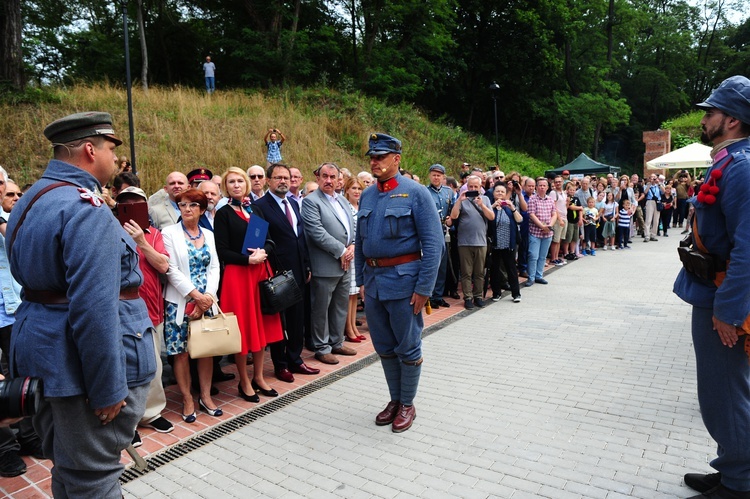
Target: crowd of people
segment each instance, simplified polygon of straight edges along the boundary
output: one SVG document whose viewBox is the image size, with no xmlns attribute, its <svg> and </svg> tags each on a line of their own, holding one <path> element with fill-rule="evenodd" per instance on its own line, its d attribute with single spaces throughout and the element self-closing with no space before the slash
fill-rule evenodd
<svg viewBox="0 0 750 499">
<path fill-rule="evenodd" d="M 496 168 L 486 171 L 463 162 L 458 179 L 446 175 L 446 168 L 439 164 L 431 165 L 429 189 L 443 224 L 447 247 L 431 302 L 432 307 L 449 306 L 444 297 L 459 298 L 457 283 L 461 283 L 465 308 L 483 307 L 490 290 L 492 301 L 500 301 L 503 290 L 509 290 L 515 304 L 521 301 L 519 278 L 526 278 L 524 287 L 548 283 L 543 274 L 545 265 L 562 266 L 583 256 L 596 256 L 596 250 L 629 250 L 634 238 L 642 238 L 643 242 L 657 241 L 657 236 L 669 237 L 669 228 L 681 228 L 683 234 L 689 232 L 688 200 L 702 185 L 702 179 L 694 179 L 683 169 L 669 178 L 653 173 L 644 182 L 638 175 L 572 176 L 567 170 L 556 176 L 531 178 L 514 171 L 506 174 Z"/>
<path fill-rule="evenodd" d="M 52 490 L 56 497 L 119 497 L 120 453 L 128 444 L 139 444 L 138 425 L 167 434 L 175 425 L 161 414 L 167 404 L 161 379 L 161 349 L 170 361 L 182 400 L 181 417 L 186 424 L 196 423 L 199 410 L 211 417 L 223 416 L 213 383 L 238 378 L 237 396 L 252 403 L 279 396 L 264 377 L 265 350 L 270 349 L 273 373 L 281 382 L 293 382 L 295 375 L 315 376 L 321 369 L 306 364 L 301 355 L 306 346 L 320 364 L 338 364 L 338 357 L 358 354 L 344 343 L 371 341 L 381 361 L 391 399 L 374 421 L 398 434 L 409 429 L 417 416 L 414 404 L 423 362 L 421 342 L 423 308 L 450 307 L 445 297 L 460 299 L 459 282 L 465 309 L 483 308 L 487 292 L 497 302 L 508 289 L 515 304 L 521 302 L 520 278 L 525 278 L 524 288 L 548 284 L 543 272 L 546 264 L 559 266 L 600 251 L 626 250 L 640 236 L 645 244 L 668 236 L 669 228 L 690 232 L 692 219 L 716 202 L 722 170 L 738 155 L 730 156 L 705 184 L 681 170 L 670 179 L 652 172 L 644 182 L 637 176 L 572 177 L 566 170 L 561 176 L 532 178 L 491 168 L 488 172 L 464 162 L 452 178 L 441 163 L 429 166 L 429 186 L 401 168 L 402 144 L 397 138 L 376 132 L 369 137 L 369 172 L 352 173 L 329 161 L 320 165 L 306 184 L 301 169 L 281 163 L 280 147 L 285 137 L 276 129 L 268 129 L 268 167 L 230 168 L 218 175 L 205 168 L 169 173 L 162 188 L 148 198 L 128 160 L 113 153 L 120 144 L 108 113 L 90 112 L 71 115 L 49 124 L 44 131 L 55 153 L 41 179 L 24 192 L 0 169 L 0 195 L 4 212 L 0 218 L 0 279 L 0 346 L 5 377 L 34 376 L 43 379 L 45 395 L 32 422 L 21 420 L 15 431 L 0 425 L 0 476 L 14 476 L 26 470 L 19 454 L 53 459 Z M 222 372 L 221 358 L 190 358 L 187 339 L 189 322 L 221 312 L 235 313 L 241 335 L 241 350 L 232 356 L 238 374 Z M 263 313 L 258 284 L 278 270 L 290 271 L 305 297 L 279 313 Z M 720 127 L 709 130 L 707 124 L 725 101 L 705 103 L 704 133 L 729 139 L 716 150 L 741 141 L 748 124 L 725 114 Z M 244 247 L 246 233 L 256 217 L 269 226 L 256 247 Z M 701 276 L 705 255 L 693 261 L 682 259 L 689 274 Z M 358 331 L 357 307 L 362 300 L 370 337 Z M 718 323 L 723 344 L 729 346 L 738 340 Z M 692 292 L 679 278 L 676 287 L 689 300 Z M 703 487 L 705 478 L 691 477 L 694 488 Z M 726 112 L 737 110 L 730 95 Z M 686 200 L 697 193 L 695 210 Z M 709 327 L 710 314 L 703 317 L 701 327 Z"/>
<path fill-rule="evenodd" d="M 161 414 L 167 402 L 162 384 L 162 350 L 171 365 L 182 399 L 182 419 L 189 424 L 199 418 L 196 409 L 218 418 L 224 412 L 213 399 L 213 383 L 236 378 L 221 369 L 220 358 L 190 359 L 187 350 L 188 322 L 203 315 L 216 313 L 219 300 L 223 311 L 236 313 L 242 334 L 242 351 L 233 357 L 238 375 L 237 396 L 252 402 L 279 395 L 264 379 L 264 351 L 269 347 L 275 378 L 292 383 L 295 375 L 317 375 L 320 370 L 302 361 L 302 348 L 307 347 L 322 364 L 337 364 L 339 355 L 357 355 L 345 342 L 357 343 L 369 340 L 358 328 L 357 312 L 364 306 L 365 291 L 359 284 L 353 256 L 362 194 L 376 179 L 367 170 L 355 174 L 332 163 L 321 164 L 307 183 L 300 169 L 278 162 L 284 135 L 273 127 L 267 132 L 268 167 L 254 165 L 245 170 L 233 166 L 219 176 L 205 168 L 167 174 L 164 187 L 147 197 L 126 156 L 118 158 L 116 175 L 102 188 L 102 200 L 115 214 L 133 204 L 148 205 L 147 226 L 133 220 L 121 222 L 135 244 L 143 280 L 138 293 L 147 306 L 157 363 L 144 414 L 138 425 L 169 433 L 175 426 Z M 466 308 L 484 307 L 487 294 L 496 302 L 507 289 L 515 303 L 521 302 L 521 278 L 526 278 L 525 287 L 548 283 L 543 274 L 545 264 L 562 265 L 599 250 L 625 249 L 636 235 L 648 242 L 672 228 L 686 226 L 687 200 L 697 185 L 686 171 L 667 180 L 652 173 L 645 184 L 637 176 L 571 177 L 566 170 L 561 176 L 532 178 L 511 171 L 507 176 L 496 168 L 486 171 L 463 162 L 453 178 L 442 164 L 430 165 L 427 190 L 442 228 L 443 247 L 429 303 L 432 308 L 450 307 L 445 297 L 458 298 L 459 282 Z M 306 298 L 280 315 L 262 315 L 257 285 L 273 267 L 292 271 Z M 28 453 L 42 455 L 35 435 L 28 426 L 7 439 L 10 452 L 0 451 L 0 474 L 22 470 L 20 458 L 5 466 L 2 457 Z M 252 216 L 267 220 L 269 227 L 265 246 L 245 251 L 242 245 L 247 225 Z M 7 375 L 14 297 L 5 298 L 8 320 L 0 330 L 4 371 Z M 5 220 L 23 193 L 5 174 L 3 204 Z M 3 278 L 16 286 L 15 300 L 20 300 L 18 285 L 9 272 Z M 399 175 L 419 183 L 419 178 L 401 169 Z M 393 227 L 399 227 L 399 214 L 394 214 Z M 141 444 L 137 431 L 132 444 Z M 191 393 L 198 392 L 197 405 Z"/>
</svg>

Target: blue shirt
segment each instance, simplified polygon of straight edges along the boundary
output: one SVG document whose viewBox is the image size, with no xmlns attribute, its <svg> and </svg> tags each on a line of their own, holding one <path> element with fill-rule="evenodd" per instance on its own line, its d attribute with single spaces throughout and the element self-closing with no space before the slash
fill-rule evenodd
<svg viewBox="0 0 750 499">
<path fill-rule="evenodd" d="M 646 192 L 646 200 L 661 200 L 661 192 L 659 186 L 655 185 L 650 185 L 647 191 Z"/>
<path fill-rule="evenodd" d="M 430 184 L 427 188 L 433 200 L 441 221 L 445 219 L 450 213 L 453 203 L 453 192 L 451 188 L 446 186 L 440 186 L 438 189 L 431 185 Z"/>
<path fill-rule="evenodd" d="M 277 163 L 282 161 L 282 157 L 280 151 L 282 145 L 282 141 L 270 141 L 266 143 L 268 149 L 267 156 L 267 161 L 270 163 Z"/>
<path fill-rule="evenodd" d="M 6 239 L 0 234 L 0 286 L 2 289 L 0 293 L 0 327 L 5 327 L 15 322 L 15 311 L 21 302 L 20 295 L 21 290 L 20 286 L 11 275 L 5 244 Z"/>
</svg>

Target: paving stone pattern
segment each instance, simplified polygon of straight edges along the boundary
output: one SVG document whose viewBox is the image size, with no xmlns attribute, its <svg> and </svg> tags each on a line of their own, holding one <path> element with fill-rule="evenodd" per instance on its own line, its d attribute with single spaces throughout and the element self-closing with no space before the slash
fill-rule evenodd
<svg viewBox="0 0 750 499">
<path fill-rule="evenodd" d="M 549 284 L 522 288 L 523 302 L 514 305 L 507 296 L 483 309 L 468 312 L 425 338 L 422 382 L 415 402 L 418 416 L 411 430 L 398 435 L 372 421 L 388 400 L 382 369 L 377 362 L 125 485 L 126 497 L 150 499 L 163 498 L 275 497 L 420 498 L 462 497 L 473 498 L 672 498 L 692 495 L 682 482 L 684 472 L 708 470 L 715 446 L 702 425 L 695 392 L 694 358 L 689 329 L 689 308 L 670 291 L 679 266 L 676 233 L 671 238 L 645 244 L 635 240 L 631 251 L 601 251 L 548 273 Z"/>
</svg>

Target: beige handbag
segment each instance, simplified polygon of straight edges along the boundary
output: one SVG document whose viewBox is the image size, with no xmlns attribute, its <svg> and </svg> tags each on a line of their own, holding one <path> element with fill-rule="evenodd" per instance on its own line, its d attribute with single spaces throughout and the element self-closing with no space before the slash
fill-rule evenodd
<svg viewBox="0 0 750 499">
<path fill-rule="evenodd" d="M 192 359 L 235 354 L 240 352 L 242 348 L 242 340 L 237 318 L 234 313 L 223 313 L 219 307 L 219 313 L 212 317 L 204 316 L 200 319 L 190 320 L 188 327 L 188 339 L 187 343 L 189 355 Z"/>
</svg>

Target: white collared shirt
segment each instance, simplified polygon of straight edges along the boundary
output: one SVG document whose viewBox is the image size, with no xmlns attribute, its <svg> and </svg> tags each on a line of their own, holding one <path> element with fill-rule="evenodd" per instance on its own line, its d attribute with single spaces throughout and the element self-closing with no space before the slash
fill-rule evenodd
<svg viewBox="0 0 750 499">
<path fill-rule="evenodd" d="M 282 213 L 286 213 L 287 206 L 292 218 L 293 222 L 293 228 L 295 235 L 299 235 L 298 228 L 298 224 L 299 222 L 296 215 L 294 211 L 291 207 L 291 200 L 287 197 L 283 198 L 285 199 L 280 198 L 271 191 L 269 190 L 266 194 L 271 196 L 275 201 L 281 209 Z M 286 206 L 282 201 L 286 201 L 287 205 Z"/>
<path fill-rule="evenodd" d="M 332 205 L 337 216 L 344 226 L 347 233 L 347 242 L 346 246 L 350 245 L 352 239 L 351 228 L 349 222 L 349 217 L 341 204 L 337 199 L 340 194 L 334 194 L 334 196 L 330 196 L 324 192 L 323 193 Z"/>
</svg>

